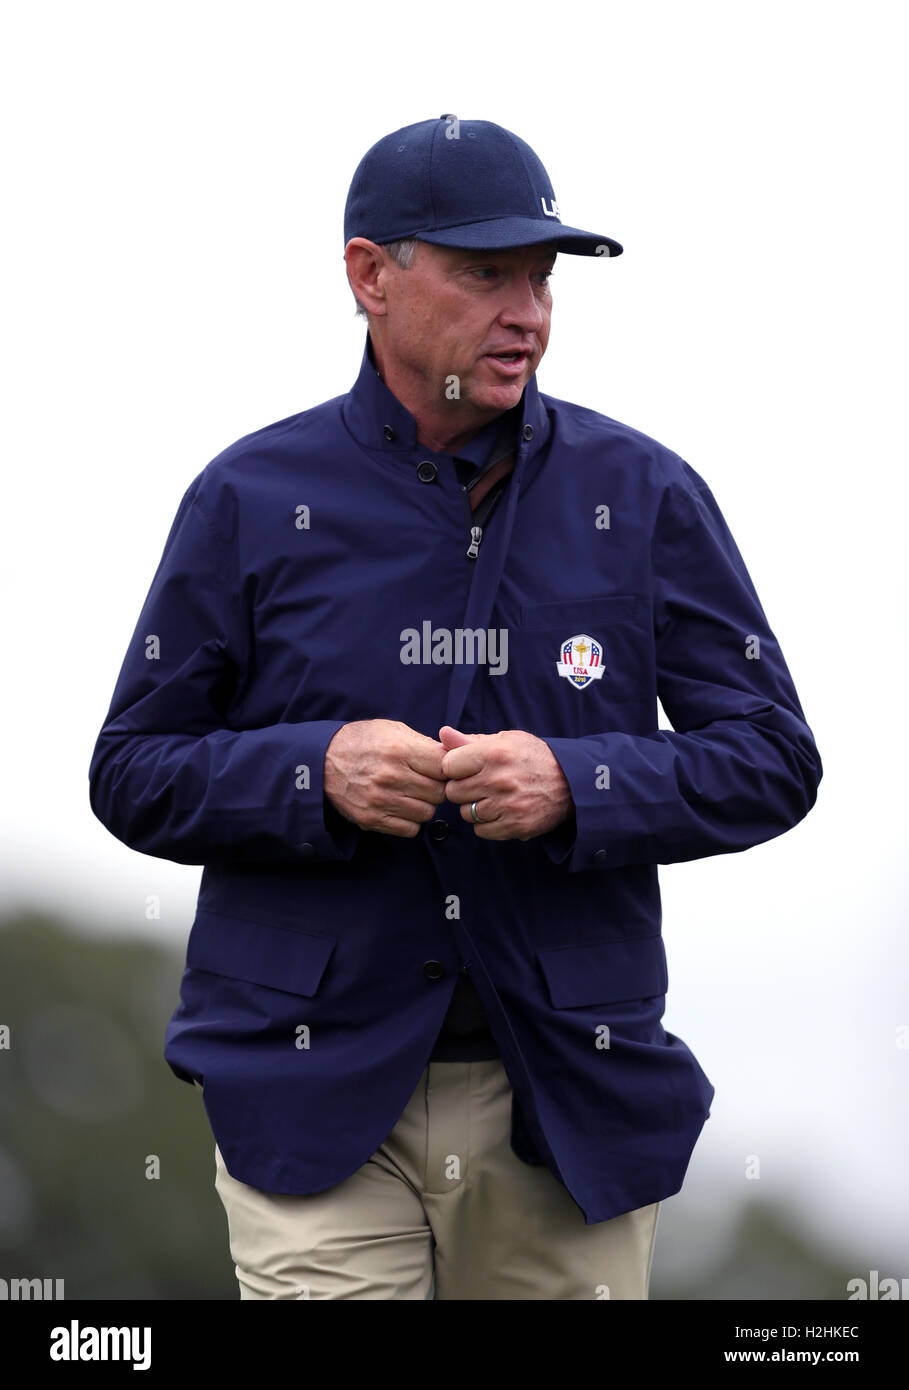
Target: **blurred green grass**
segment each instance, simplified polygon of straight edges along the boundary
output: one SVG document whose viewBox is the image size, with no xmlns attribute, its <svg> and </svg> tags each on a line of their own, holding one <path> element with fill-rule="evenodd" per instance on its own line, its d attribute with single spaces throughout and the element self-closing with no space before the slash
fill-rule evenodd
<svg viewBox="0 0 909 1390">
<path fill-rule="evenodd" d="M 238 1299 L 225 1215 L 214 1187 L 214 1144 L 199 1089 L 177 1080 L 163 1058 L 165 1028 L 178 999 L 184 954 L 133 935 L 91 938 L 50 914 L 26 911 L 0 921 L 0 1024 L 9 1027 L 10 1046 L 0 1050 L 0 1278 L 63 1278 L 67 1300 L 148 1300 Z M 664 1215 L 658 1230 L 651 1286 L 651 1299 L 845 1299 L 846 1280 L 865 1271 L 868 1259 L 857 1257 L 849 1269 L 810 1242 L 786 1207 L 751 1198 L 730 1238 L 719 1245 L 706 1273 L 702 1257 L 691 1260 L 696 1273 L 683 1283 L 661 1270 L 661 1242 L 668 1239 Z M 716 1233 L 685 1227 L 685 1239 L 717 1243 Z M 147 1155 L 159 1158 L 160 1178 L 146 1177 Z M 681 1268 L 676 1250 L 671 1267 Z"/>
</svg>

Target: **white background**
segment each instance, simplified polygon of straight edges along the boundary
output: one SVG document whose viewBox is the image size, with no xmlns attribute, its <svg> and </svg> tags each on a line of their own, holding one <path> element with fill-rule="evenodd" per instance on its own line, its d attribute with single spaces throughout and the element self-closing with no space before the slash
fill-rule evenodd
<svg viewBox="0 0 909 1390">
<path fill-rule="evenodd" d="M 619 259 L 558 258 L 551 344 L 537 375 L 541 389 L 623 420 L 677 450 L 709 483 L 736 539 L 788 663 L 825 766 L 817 807 L 794 831 L 749 852 L 661 870 L 670 983 L 665 1025 L 691 1045 L 718 1091 L 679 1203 L 717 1223 L 745 1196 L 784 1197 L 831 1248 L 860 1249 L 882 1274 L 909 1275 L 909 1202 L 906 1195 L 908 1053 L 896 1031 L 909 1023 L 905 897 L 905 607 L 906 51 L 900 5 L 602 3 L 591 7 L 322 6 L 270 3 L 83 3 L 32 3 L 7 12 L 2 43 L 5 455 L 0 559 L 4 584 L 3 906 L 46 904 L 91 929 L 186 940 L 200 871 L 138 855 L 116 842 L 91 815 L 86 772 L 120 664 L 182 492 L 204 465 L 239 436 L 349 389 L 358 372 L 365 331 L 344 278 L 342 215 L 350 177 L 367 147 L 394 128 L 447 113 L 499 122 L 532 144 L 550 172 L 564 222 L 617 238 L 626 249 Z M 161 895 L 162 920 L 145 921 L 149 893 Z M 759 1184 L 744 1179 L 750 1154 L 761 1157 Z"/>
</svg>

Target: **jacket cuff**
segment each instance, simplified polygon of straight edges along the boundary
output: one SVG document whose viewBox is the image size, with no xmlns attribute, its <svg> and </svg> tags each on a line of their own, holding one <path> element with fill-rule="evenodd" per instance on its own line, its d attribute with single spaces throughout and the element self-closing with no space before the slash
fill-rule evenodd
<svg viewBox="0 0 909 1390">
<path fill-rule="evenodd" d="M 587 870 L 601 870 L 609 867 L 609 857 L 602 830 L 603 823 L 593 796 L 594 775 L 588 739 L 583 750 L 580 746 L 581 741 L 573 738 L 543 738 L 558 762 L 568 782 L 575 807 L 568 820 L 542 837 L 544 847 L 552 862 L 566 866 L 568 872 Z"/>
<path fill-rule="evenodd" d="M 559 864 L 564 863 L 573 852 L 576 843 L 577 833 L 577 824 L 575 811 L 573 807 L 567 818 L 552 830 L 543 834 L 539 839 L 542 846 L 553 863 Z"/>
<path fill-rule="evenodd" d="M 299 849 L 301 858 L 305 861 L 335 862 L 350 859 L 359 845 L 360 831 L 358 827 L 341 815 L 324 793 L 324 764 L 328 746 L 334 736 L 347 720 L 311 721 L 299 728 L 305 731 L 309 786 L 300 793 L 305 799 L 299 829 Z"/>
</svg>

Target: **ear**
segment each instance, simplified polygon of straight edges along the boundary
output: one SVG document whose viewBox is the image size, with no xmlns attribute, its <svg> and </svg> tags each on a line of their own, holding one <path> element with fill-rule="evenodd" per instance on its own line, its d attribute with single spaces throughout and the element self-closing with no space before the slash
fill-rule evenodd
<svg viewBox="0 0 909 1390">
<path fill-rule="evenodd" d="M 364 238 L 356 237 L 347 243 L 344 253 L 349 284 L 355 297 L 368 313 L 381 316 L 387 312 L 385 290 L 382 282 L 383 272 L 387 265 L 387 257 L 382 247 Z"/>
</svg>

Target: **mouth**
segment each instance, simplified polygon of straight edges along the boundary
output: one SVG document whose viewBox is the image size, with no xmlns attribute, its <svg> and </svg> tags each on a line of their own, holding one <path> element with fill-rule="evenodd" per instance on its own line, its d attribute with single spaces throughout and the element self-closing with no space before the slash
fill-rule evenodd
<svg viewBox="0 0 909 1390">
<path fill-rule="evenodd" d="M 529 354 L 524 350 L 507 353 L 486 354 L 484 359 L 493 365 L 494 369 L 501 372 L 505 375 L 513 377 L 522 373 L 529 359 Z"/>
</svg>

